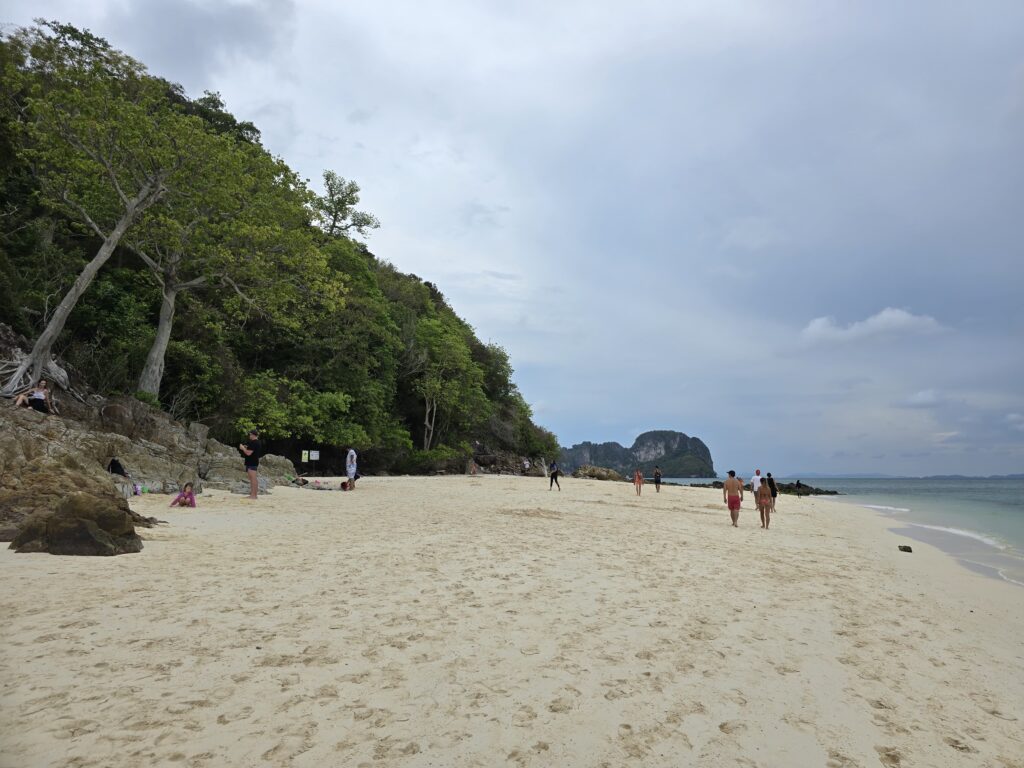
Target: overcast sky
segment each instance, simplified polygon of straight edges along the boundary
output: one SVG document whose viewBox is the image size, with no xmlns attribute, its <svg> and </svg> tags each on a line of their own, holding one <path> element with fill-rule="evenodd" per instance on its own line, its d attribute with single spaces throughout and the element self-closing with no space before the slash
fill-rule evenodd
<svg viewBox="0 0 1024 768">
<path fill-rule="evenodd" d="M 7 0 L 3 21 L 23 24 L 40 15 L 88 28 L 195 95 L 218 90 L 235 116 L 257 123 L 267 147 L 315 182 L 327 168 L 360 183 L 364 208 L 383 221 L 367 242 L 379 257 L 435 283 L 482 338 L 505 346 L 538 422 L 555 431 L 563 444 L 613 440 L 628 445 L 642 431 L 664 427 L 700 437 L 709 445 L 718 471 L 759 467 L 775 472 L 1024 473 L 1024 2 L 979 3 L 783 1 L 774 3 L 568 0 L 561 2 L 258 0 Z"/>
</svg>

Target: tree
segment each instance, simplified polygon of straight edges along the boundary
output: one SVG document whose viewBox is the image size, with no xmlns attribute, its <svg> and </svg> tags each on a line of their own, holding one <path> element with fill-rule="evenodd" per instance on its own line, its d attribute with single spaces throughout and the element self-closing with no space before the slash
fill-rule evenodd
<svg viewBox="0 0 1024 768">
<path fill-rule="evenodd" d="M 323 258 L 308 258 L 315 247 L 303 229 L 308 227 L 304 213 L 308 195 L 289 169 L 259 148 L 220 136 L 207 138 L 211 147 L 200 178 L 194 179 L 186 195 L 169 194 L 165 205 L 143 217 L 128 243 L 160 285 L 162 300 L 155 337 L 139 380 L 138 390 L 159 397 L 166 352 L 170 340 L 178 294 L 214 285 L 232 293 L 259 312 L 273 312 L 298 278 L 308 287 L 313 279 L 325 280 Z M 340 309 L 340 285 L 336 285 L 330 311 Z M 283 256 L 297 251 L 300 262 L 294 264 Z"/>
<path fill-rule="evenodd" d="M 69 26 L 50 22 L 19 31 L 3 42 L 15 50 L 18 64 L 12 73 L 22 97 L 22 152 L 38 179 L 44 204 L 86 227 L 100 239 L 100 246 L 57 306 L 29 354 L 19 364 L 0 392 L 10 395 L 26 382 L 35 383 L 51 360 L 51 350 L 77 302 L 140 216 L 159 203 L 170 189 L 185 190 L 203 161 L 203 153 L 195 151 L 209 135 L 200 119 L 183 115 L 170 106 L 162 83 L 148 76 L 141 64 L 112 49 L 104 40 Z"/>
<path fill-rule="evenodd" d="M 325 194 L 316 198 L 313 204 L 313 210 L 318 224 L 324 233 L 331 237 L 345 235 L 354 232 L 366 237 L 368 230 L 379 228 L 380 223 L 376 217 L 371 214 L 353 210 L 359 201 L 359 186 L 353 181 L 349 181 L 328 169 L 323 175 Z"/>
<path fill-rule="evenodd" d="M 423 402 L 423 450 L 429 451 L 454 423 L 460 426 L 470 426 L 487 418 L 491 407 L 482 389 L 483 377 L 481 369 L 472 361 L 468 345 L 457 323 L 446 317 L 421 319 L 417 324 L 416 333 L 417 344 L 425 361 L 424 370 L 413 386 Z"/>
</svg>

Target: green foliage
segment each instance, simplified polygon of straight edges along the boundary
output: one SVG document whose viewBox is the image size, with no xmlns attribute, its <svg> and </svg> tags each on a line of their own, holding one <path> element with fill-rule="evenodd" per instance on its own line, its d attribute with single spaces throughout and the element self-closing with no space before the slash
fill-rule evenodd
<svg viewBox="0 0 1024 768">
<path fill-rule="evenodd" d="M 155 408 L 160 409 L 161 405 L 158 398 L 150 393 L 142 391 L 138 391 L 134 393 L 134 398 Z"/>
<path fill-rule="evenodd" d="M 351 397 L 341 392 L 318 392 L 304 382 L 286 379 L 266 371 L 245 377 L 241 387 L 245 410 L 251 415 L 238 419 L 236 425 L 240 431 L 256 425 L 267 439 L 306 438 L 314 442 L 335 445 L 352 445 L 360 448 L 367 443 L 366 432 L 348 419 Z"/>
<path fill-rule="evenodd" d="M 329 170 L 324 173 L 324 195 L 316 195 L 290 167 L 261 148 L 258 128 L 234 117 L 218 93 L 193 98 L 97 37 L 68 25 L 49 22 L 0 36 L 0 295 L 0 320 L 31 336 L 48 327 L 56 306 L 87 269 L 91 282 L 66 314 L 55 348 L 81 378 L 104 394 L 131 394 L 180 418 L 208 423 L 214 436 L 235 444 L 239 432 L 257 425 L 270 447 L 293 448 L 297 442 L 361 449 L 365 467 L 411 471 L 462 470 L 474 444 L 529 456 L 555 455 L 557 440 L 537 425 L 515 384 L 509 354 L 498 345 L 482 343 L 435 286 L 378 259 L 358 240 L 380 226 L 375 216 L 358 210 L 360 186 Z"/>
<path fill-rule="evenodd" d="M 404 472 L 412 474 L 425 474 L 438 471 L 453 472 L 461 472 L 472 455 L 472 451 L 468 445 L 463 444 L 456 448 L 445 445 L 439 446 L 429 450 L 412 450 L 399 464 L 399 469 Z"/>
</svg>

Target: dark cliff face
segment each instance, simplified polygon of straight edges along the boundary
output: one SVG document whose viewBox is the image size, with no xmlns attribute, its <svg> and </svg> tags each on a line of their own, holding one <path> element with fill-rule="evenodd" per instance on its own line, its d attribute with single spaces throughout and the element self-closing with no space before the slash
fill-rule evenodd
<svg viewBox="0 0 1024 768">
<path fill-rule="evenodd" d="M 567 472 L 586 464 L 613 469 L 629 477 L 637 466 L 647 474 L 651 473 L 656 465 L 660 466 L 664 477 L 716 477 L 710 451 L 699 438 L 690 437 L 683 433 L 667 430 L 658 430 L 644 433 L 637 437 L 632 447 L 628 448 L 614 442 L 597 444 L 586 442 L 562 450 L 560 461 Z"/>
</svg>

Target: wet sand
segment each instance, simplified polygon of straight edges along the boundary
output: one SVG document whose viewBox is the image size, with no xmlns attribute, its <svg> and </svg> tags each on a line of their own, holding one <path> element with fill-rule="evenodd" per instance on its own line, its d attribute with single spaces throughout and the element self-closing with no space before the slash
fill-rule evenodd
<svg viewBox="0 0 1024 768">
<path fill-rule="evenodd" d="M 671 486 L 636 497 L 630 484 L 563 479 L 563 492 L 549 491 L 544 479 L 477 477 L 363 479 L 354 493 L 279 488 L 256 503 L 223 493 L 202 494 L 198 509 L 167 510 L 168 497 L 141 497 L 134 506 L 171 524 L 146 532 L 143 553 L 113 558 L 68 558 L 0 552 L 3 622 L 0 637 L 0 766 L 594 766 L 1024 766 L 1024 590 L 966 570 L 938 549 L 913 541 L 914 554 L 901 553 L 884 517 L 837 503 L 782 497 L 770 531 L 761 530 L 748 498 L 734 530 L 718 491 Z"/>
</svg>

